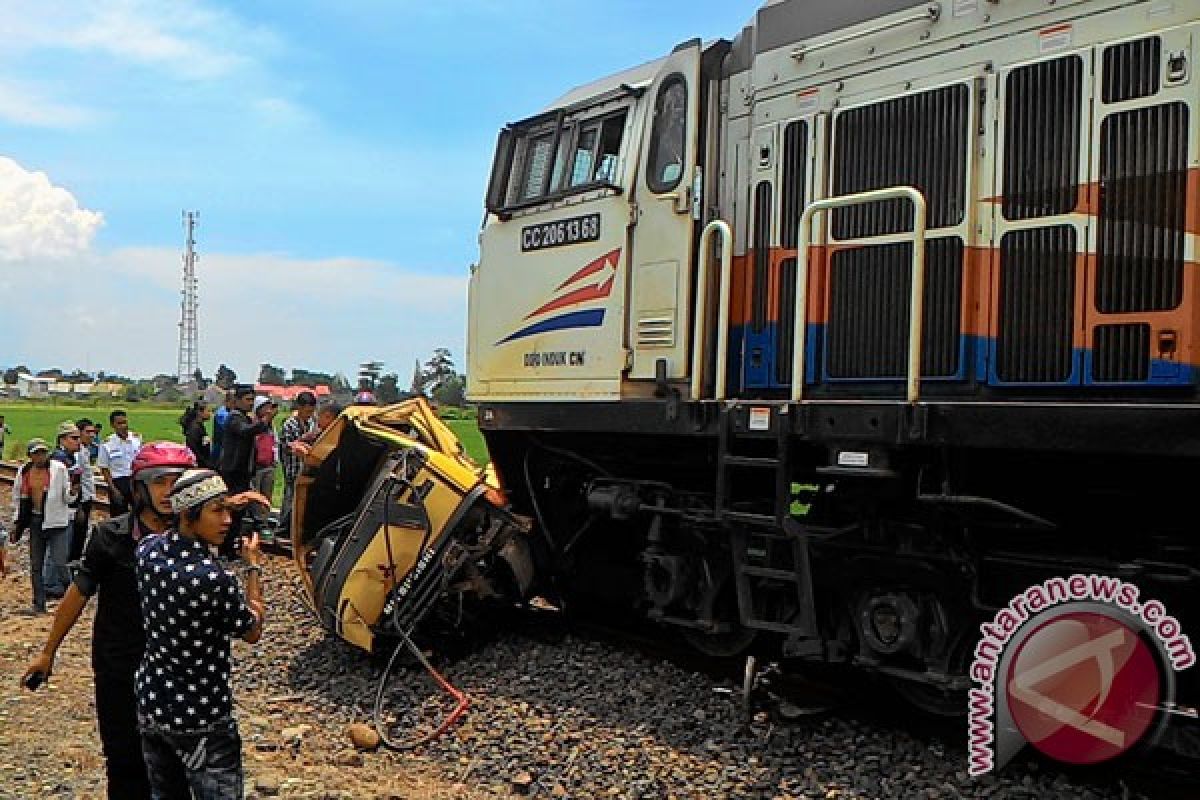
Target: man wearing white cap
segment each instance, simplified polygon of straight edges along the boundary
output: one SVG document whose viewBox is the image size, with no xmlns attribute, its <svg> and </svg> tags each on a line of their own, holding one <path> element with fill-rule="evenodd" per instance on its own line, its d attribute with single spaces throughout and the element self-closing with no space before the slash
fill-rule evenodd
<svg viewBox="0 0 1200 800">
<path fill-rule="evenodd" d="M 169 496 L 176 524 L 162 535 L 144 540 L 137 549 L 137 582 L 146 632 L 146 648 L 135 682 L 143 752 L 154 797 L 241 798 L 244 786 L 240 738 L 234 714 L 231 687 L 231 639 L 236 636 L 252 644 L 261 637 L 264 614 L 261 581 L 262 556 L 256 534 L 242 540 L 241 557 L 245 562 L 244 593 L 236 577 L 215 559 L 210 549 L 222 545 L 232 524 L 231 510 L 246 502 L 267 503 L 266 498 L 251 492 L 232 499 L 222 478 L 211 470 L 196 469 L 185 472 L 176 482 Z"/>
<path fill-rule="evenodd" d="M 81 449 L 81 434 L 74 422 L 64 421 L 57 427 L 56 446 L 51 455 L 51 460 L 61 463 L 67 470 L 73 489 L 78 490 L 77 499 L 71 505 L 71 516 L 64 544 L 60 547 L 51 548 L 47 553 L 43 581 L 47 596 L 56 599 L 62 598 L 71 582 L 71 573 L 67 566 L 75 518 L 79 510 L 79 501 L 84 499 L 83 471 L 78 462 L 78 454 Z"/>
</svg>

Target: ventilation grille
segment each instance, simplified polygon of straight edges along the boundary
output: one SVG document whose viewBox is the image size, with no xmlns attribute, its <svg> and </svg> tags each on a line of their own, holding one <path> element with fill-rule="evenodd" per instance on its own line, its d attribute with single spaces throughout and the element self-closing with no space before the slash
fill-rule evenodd
<svg viewBox="0 0 1200 800">
<path fill-rule="evenodd" d="M 965 204 L 965 177 L 969 113 L 968 86 L 960 84 L 846 111 L 837 116 L 834 195 L 842 195 L 898 185 L 913 185 L 926 196 L 928 227 L 935 228 L 957 225 L 963 219 Z M 911 230 L 912 205 L 903 199 L 835 210 L 833 228 L 838 239 L 859 238 Z"/>
<path fill-rule="evenodd" d="M 1151 37 L 1110 47 L 1104 50 L 1102 98 L 1104 103 L 1115 103 L 1150 96 L 1158 91 L 1161 60 L 1161 40 L 1157 37 Z"/>
<path fill-rule="evenodd" d="M 803 212 L 806 176 L 808 132 L 807 123 L 803 121 L 789 123 L 785 130 L 783 148 L 783 182 L 781 194 L 781 246 L 785 248 L 796 248 L 798 243 L 799 223 Z"/>
<path fill-rule="evenodd" d="M 1127 324 L 1100 325 L 1095 327 L 1092 369 L 1092 379 L 1097 382 L 1145 382 L 1149 376 L 1150 325 L 1134 323 Z"/>
<path fill-rule="evenodd" d="M 754 332 L 760 332 L 765 328 L 768 300 L 768 282 L 770 258 L 770 234 L 772 207 L 772 188 L 770 182 L 764 181 L 759 183 L 755 190 L 754 219 L 754 252 L 751 321 Z"/>
<path fill-rule="evenodd" d="M 780 266 L 780 274 L 779 305 L 777 319 L 779 320 L 776 352 L 775 383 L 788 386 L 791 382 L 796 304 L 797 270 L 797 259 L 793 257 L 783 260 Z"/>
<path fill-rule="evenodd" d="M 675 343 L 675 329 L 674 318 L 669 316 L 641 317 L 637 322 L 637 347 L 655 347 L 672 348 Z"/>
<path fill-rule="evenodd" d="M 838 250 L 831 259 L 828 371 L 833 378 L 903 378 L 907 371 L 909 325 L 911 244 L 902 243 Z M 950 237 L 927 242 L 922 367 L 923 376 L 951 376 L 958 373 L 963 249 L 960 238 Z"/>
<path fill-rule="evenodd" d="M 1025 219 L 1069 213 L 1077 206 L 1083 60 L 1078 56 L 1066 57 L 1015 69 L 1008 76 L 1006 85 L 1003 190 L 1003 213 L 1007 219 Z"/>
<path fill-rule="evenodd" d="M 1008 232 L 1001 241 L 1000 307 L 996 365 L 997 374 L 1002 381 L 1029 383 L 1061 383 L 1070 379 L 1073 363 L 1072 331 L 1075 283 L 1076 231 L 1071 225 Z"/>
<path fill-rule="evenodd" d="M 1096 306 L 1103 313 L 1136 312 L 1177 308 L 1182 299 L 1186 208 L 1188 108 L 1181 102 L 1109 115 L 1102 123 L 1100 153 L 1101 190 L 1098 229 L 1098 269 L 1096 289 Z"/>
</svg>

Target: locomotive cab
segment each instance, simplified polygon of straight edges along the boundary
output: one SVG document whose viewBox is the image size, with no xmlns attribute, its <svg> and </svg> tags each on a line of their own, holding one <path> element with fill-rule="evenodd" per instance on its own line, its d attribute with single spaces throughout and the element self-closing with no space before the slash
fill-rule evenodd
<svg viewBox="0 0 1200 800">
<path fill-rule="evenodd" d="M 481 235 L 481 258 L 470 281 L 469 391 L 476 396 L 522 398 L 553 396 L 562 400 L 607 399 L 651 391 L 655 383 L 683 381 L 686 377 L 694 273 L 692 255 L 704 178 L 699 151 L 705 139 L 700 111 L 709 91 L 702 82 L 702 64 L 710 73 L 728 45 L 724 41 L 704 46 L 698 40 L 681 44 L 670 56 L 572 91 L 538 116 L 506 126 L 499 137 L 487 198 L 488 221 Z"/>
</svg>

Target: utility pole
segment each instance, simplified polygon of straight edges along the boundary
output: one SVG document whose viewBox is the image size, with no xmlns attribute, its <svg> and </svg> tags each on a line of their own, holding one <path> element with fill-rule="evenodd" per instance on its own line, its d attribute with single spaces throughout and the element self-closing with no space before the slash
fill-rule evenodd
<svg viewBox="0 0 1200 800">
<path fill-rule="evenodd" d="M 180 321 L 177 378 L 180 385 L 195 380 L 194 375 L 199 365 L 198 354 L 198 315 L 197 279 L 195 272 L 196 255 L 195 251 L 194 228 L 199 216 L 198 212 L 189 211 L 183 213 L 183 221 L 185 232 L 185 251 L 183 257 L 183 275 L 181 295 L 181 317 Z"/>
</svg>

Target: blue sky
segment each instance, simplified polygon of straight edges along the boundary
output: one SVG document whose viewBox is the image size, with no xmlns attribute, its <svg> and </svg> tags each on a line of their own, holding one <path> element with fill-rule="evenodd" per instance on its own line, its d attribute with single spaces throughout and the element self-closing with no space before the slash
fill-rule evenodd
<svg viewBox="0 0 1200 800">
<path fill-rule="evenodd" d="M 407 379 L 414 359 L 446 345 L 463 366 L 467 268 L 475 260 L 483 191 L 499 126 L 531 114 L 574 86 L 666 54 L 679 40 L 733 36 L 754 12 L 757 3 L 708 0 L 603 3 L 464 0 L 429 3 L 376 0 L 165 3 L 153 0 L 8 1 L 0 26 L 0 268 L 0 365 L 101 369 L 137 375 L 175 371 L 182 209 L 200 211 L 201 366 L 208 375 L 224 360 L 243 377 L 254 377 L 260 362 L 352 373 L 358 360 L 379 359 Z"/>
</svg>

